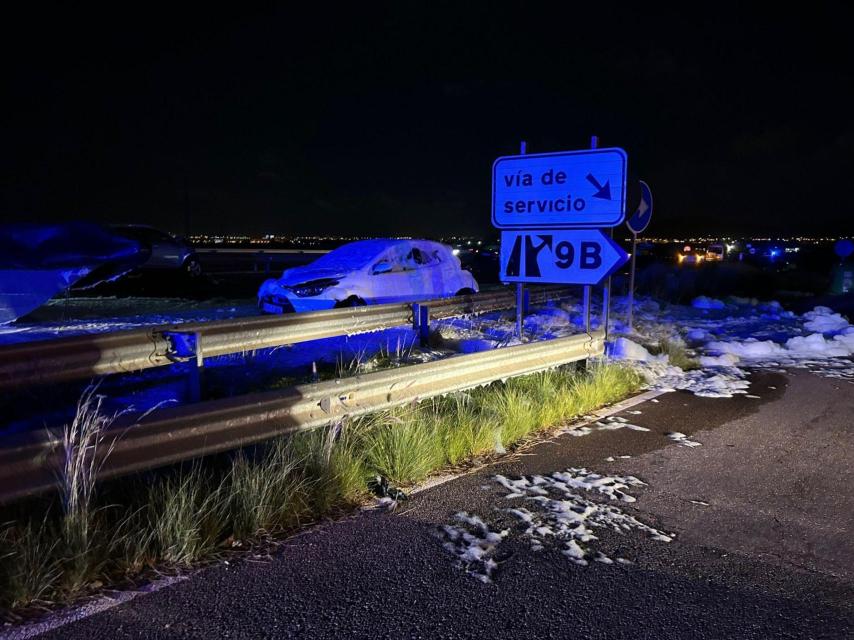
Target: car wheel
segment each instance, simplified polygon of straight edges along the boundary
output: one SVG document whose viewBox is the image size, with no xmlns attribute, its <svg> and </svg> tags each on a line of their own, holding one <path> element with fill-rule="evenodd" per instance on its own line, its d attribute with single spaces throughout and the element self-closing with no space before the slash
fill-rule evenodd
<svg viewBox="0 0 854 640">
<path fill-rule="evenodd" d="M 476 294 L 475 293 L 471 288 L 464 288 L 456 292 L 455 296 L 472 295 Z"/>
<path fill-rule="evenodd" d="M 198 259 L 192 257 L 185 260 L 183 267 L 185 274 L 192 278 L 199 277 L 202 273 L 201 265 Z"/>
<path fill-rule="evenodd" d="M 367 303 L 362 299 L 355 295 L 347 298 L 343 300 L 336 302 L 335 307 L 338 308 L 346 308 L 351 307 L 366 306 Z"/>
</svg>

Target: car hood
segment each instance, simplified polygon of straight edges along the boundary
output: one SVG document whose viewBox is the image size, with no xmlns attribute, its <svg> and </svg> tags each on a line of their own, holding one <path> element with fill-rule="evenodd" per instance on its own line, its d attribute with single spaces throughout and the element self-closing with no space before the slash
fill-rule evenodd
<svg viewBox="0 0 854 640">
<path fill-rule="evenodd" d="M 298 285 L 317 280 L 326 279 L 342 279 L 352 273 L 343 270 L 333 269 L 314 268 L 309 265 L 308 266 L 296 267 L 284 271 L 281 277 L 276 281 L 278 285 L 288 287 Z"/>
</svg>

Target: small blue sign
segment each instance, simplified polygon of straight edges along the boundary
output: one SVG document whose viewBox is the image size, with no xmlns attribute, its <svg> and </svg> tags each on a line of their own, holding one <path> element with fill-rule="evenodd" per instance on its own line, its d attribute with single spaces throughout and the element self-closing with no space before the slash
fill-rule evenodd
<svg viewBox="0 0 854 640">
<path fill-rule="evenodd" d="M 557 283 L 591 285 L 597 284 L 609 276 L 628 260 L 628 256 L 622 248 L 600 230 L 592 229 L 577 230 L 515 231 L 503 231 L 501 236 L 500 273 L 502 282 Z"/>
<path fill-rule="evenodd" d="M 844 260 L 845 259 L 854 253 L 854 242 L 848 239 L 839 239 L 835 244 L 834 248 L 837 255 Z"/>
<path fill-rule="evenodd" d="M 544 229 L 614 227 L 623 222 L 625 214 L 626 152 L 618 147 L 577 151 L 500 157 L 493 165 L 492 223 L 498 229 Z"/>
<path fill-rule="evenodd" d="M 648 185 L 643 181 L 639 181 L 641 188 L 641 201 L 636 212 L 627 221 L 627 225 L 633 234 L 637 235 L 644 231 L 647 227 L 650 221 L 653 210 L 653 201 L 651 191 Z"/>
</svg>

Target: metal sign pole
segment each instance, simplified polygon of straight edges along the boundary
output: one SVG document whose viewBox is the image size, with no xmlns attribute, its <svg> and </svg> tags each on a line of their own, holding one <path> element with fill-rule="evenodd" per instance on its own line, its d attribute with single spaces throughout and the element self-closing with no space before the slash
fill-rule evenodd
<svg viewBox="0 0 854 640">
<path fill-rule="evenodd" d="M 520 341 L 522 337 L 523 325 L 524 303 L 524 284 L 520 282 L 516 282 L 516 334 Z M 520 155 L 526 155 L 526 141 L 520 141 Z"/>
<path fill-rule="evenodd" d="M 610 309 L 611 293 L 611 276 L 608 276 L 603 286 L 603 320 L 604 338 L 607 342 L 609 330 Z M 611 236 L 613 239 L 613 230 L 611 230 Z"/>
<path fill-rule="evenodd" d="M 583 312 L 585 332 L 589 334 L 591 330 L 590 321 L 591 302 L 592 286 L 586 284 L 583 288 Z"/>
<path fill-rule="evenodd" d="M 606 341 L 608 337 L 608 329 L 610 313 L 611 276 L 608 276 L 603 286 L 603 327 Z M 598 136 L 592 135 L 590 142 L 590 148 L 594 149 L 598 148 Z M 611 228 L 610 235 L 613 240 L 613 228 Z"/>
<path fill-rule="evenodd" d="M 650 222 L 653 209 L 652 193 L 647 183 L 641 180 L 639 184 L 641 188 L 641 201 L 635 214 L 626 221 L 628 227 L 632 234 L 631 257 L 630 275 L 628 295 L 628 307 L 627 324 L 629 333 L 633 332 L 633 314 L 635 285 L 637 245 L 638 235 L 645 230 Z"/>
<path fill-rule="evenodd" d="M 631 255 L 630 277 L 628 297 L 629 301 L 627 324 L 629 333 L 633 333 L 633 311 L 635 282 L 637 234 L 633 232 Z"/>
</svg>

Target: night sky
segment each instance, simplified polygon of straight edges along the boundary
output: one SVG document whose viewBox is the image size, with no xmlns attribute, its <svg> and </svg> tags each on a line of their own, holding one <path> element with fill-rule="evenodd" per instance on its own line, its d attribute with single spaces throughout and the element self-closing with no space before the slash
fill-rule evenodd
<svg viewBox="0 0 854 640">
<path fill-rule="evenodd" d="M 192 232 L 418 235 L 489 232 L 490 168 L 495 157 L 515 153 L 524 139 L 530 153 L 584 148 L 595 133 L 603 146 L 622 146 L 629 154 L 630 183 L 643 178 L 653 187 L 657 210 L 649 233 L 851 234 L 854 230 L 851 184 L 854 173 L 854 96 L 850 13 L 839 5 L 803 5 L 799 12 L 745 13 L 745 3 L 709 6 L 708 15 L 655 13 L 635 2 L 634 8 L 551 11 L 521 3 L 350 3 L 348 10 L 326 3 L 313 15 L 288 9 L 222 12 L 136 4 L 135 12 L 40 9 L 38 15 L 7 17 L 3 27 L 4 86 L 0 184 L 0 212 L 7 221 L 88 220 L 149 223 L 182 233 L 188 208 Z"/>
</svg>

